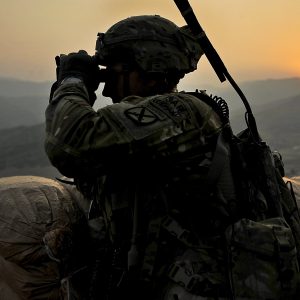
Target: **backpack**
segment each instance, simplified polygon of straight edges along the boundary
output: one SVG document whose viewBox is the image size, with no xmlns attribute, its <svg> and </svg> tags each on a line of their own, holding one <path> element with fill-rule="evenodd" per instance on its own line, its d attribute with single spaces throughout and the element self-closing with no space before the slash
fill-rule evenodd
<svg viewBox="0 0 300 300">
<path fill-rule="evenodd" d="M 218 161 L 218 150 L 223 148 L 225 140 L 229 144 L 232 155 L 232 163 L 233 175 L 239 200 L 239 214 L 237 218 L 225 231 L 223 236 L 215 242 L 216 248 L 212 247 L 214 241 L 208 246 L 195 244 L 192 234 L 183 228 L 172 217 L 168 216 L 159 221 L 155 219 L 148 235 L 153 237 L 146 248 L 143 268 L 144 280 L 150 280 L 155 262 L 155 256 L 159 258 L 160 245 L 156 245 L 161 228 L 171 236 L 177 240 L 176 247 L 182 247 L 182 255 L 177 257 L 175 261 L 171 263 L 168 272 L 168 276 L 172 283 L 166 284 L 168 288 L 164 299 L 189 299 L 198 296 L 206 297 L 206 299 L 255 299 L 297 299 L 300 295 L 300 275 L 299 271 L 300 253 L 300 219 L 299 211 L 295 197 L 284 180 L 284 168 L 281 156 L 278 152 L 273 152 L 265 142 L 255 140 L 249 127 L 237 134 L 233 134 L 229 122 L 229 111 L 226 103 L 222 98 L 209 96 L 204 91 L 190 93 L 210 105 L 218 113 L 224 124 L 224 128 L 217 143 L 214 159 L 211 168 L 219 169 L 222 163 Z M 213 260 L 210 254 L 217 249 L 220 243 L 222 244 L 220 253 L 215 253 Z M 208 272 L 209 276 L 203 277 L 202 272 Z M 212 170 L 213 175 L 219 172 Z M 163 241 L 167 243 L 168 237 Z"/>
<path fill-rule="evenodd" d="M 228 226 L 223 235 L 199 241 L 196 234 L 184 228 L 177 218 L 169 214 L 156 215 L 149 221 L 144 249 L 139 249 L 139 241 L 141 226 L 142 213 L 139 202 L 143 198 L 138 191 L 134 201 L 133 218 L 133 229 L 128 257 L 128 267 L 119 262 L 125 257 L 118 245 L 110 245 L 110 255 L 111 263 L 106 264 L 107 268 L 102 270 L 109 282 L 106 286 L 113 286 L 107 293 L 108 299 L 117 299 L 126 294 L 135 299 L 170 299 L 187 300 L 196 297 L 200 299 L 295 299 L 299 293 L 300 279 L 299 268 L 300 252 L 300 217 L 296 201 L 283 179 L 284 170 L 280 154 L 271 151 L 267 144 L 256 139 L 250 126 L 238 134 L 233 134 L 229 121 L 229 111 L 226 103 L 222 98 L 209 96 L 204 91 L 190 93 L 211 106 L 219 115 L 224 125 L 217 143 L 212 165 L 211 182 L 215 181 L 222 164 L 217 154 L 228 144 L 232 155 L 232 168 L 239 201 L 239 212 L 233 222 Z M 120 215 L 127 210 L 125 203 L 113 213 Z M 113 288 L 117 286 L 117 291 Z"/>
<path fill-rule="evenodd" d="M 255 140 L 250 126 L 236 135 L 233 134 L 229 125 L 228 114 L 224 100 L 218 97 L 208 97 L 203 93 L 192 93 L 213 107 L 227 123 L 224 128 L 226 139 L 230 145 L 232 153 L 233 175 L 242 205 L 239 206 L 241 213 L 241 218 L 229 226 L 225 232 L 226 254 L 228 259 L 226 268 L 228 272 L 229 298 L 266 299 L 295 299 L 300 296 L 299 285 L 299 276 L 300 246 L 300 219 L 299 210 L 295 197 L 288 185 L 284 180 L 284 168 L 281 156 L 278 152 L 272 152 L 265 142 Z"/>
</svg>

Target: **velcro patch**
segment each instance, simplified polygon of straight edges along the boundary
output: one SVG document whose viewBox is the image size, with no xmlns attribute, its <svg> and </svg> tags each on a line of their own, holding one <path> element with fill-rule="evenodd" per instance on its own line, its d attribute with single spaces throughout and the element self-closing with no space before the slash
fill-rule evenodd
<svg viewBox="0 0 300 300">
<path fill-rule="evenodd" d="M 166 97 L 157 97 L 153 99 L 150 100 L 150 104 L 154 106 L 154 107 L 162 112 L 172 119 L 174 122 L 179 123 L 183 120 L 190 120 L 191 118 L 191 114 L 183 100 L 181 99 L 177 96 L 173 95 L 170 95 Z"/>
<path fill-rule="evenodd" d="M 150 110 L 146 107 L 142 106 L 137 106 L 139 107 L 134 107 L 127 109 L 124 113 L 127 117 L 136 123 L 140 125 L 148 125 L 153 123 L 157 121 L 158 119 L 157 115 L 156 115 Z"/>
</svg>

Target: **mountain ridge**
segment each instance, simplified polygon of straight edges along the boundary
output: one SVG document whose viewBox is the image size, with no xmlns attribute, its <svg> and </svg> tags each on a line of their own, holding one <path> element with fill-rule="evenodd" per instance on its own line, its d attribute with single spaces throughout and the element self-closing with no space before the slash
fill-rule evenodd
<svg viewBox="0 0 300 300">
<path fill-rule="evenodd" d="M 16 91 L 16 94 L 8 94 L 6 89 L 6 97 L 1 94 L 4 91 L 0 90 L 0 176 L 23 175 L 34 175 L 50 177 L 59 175 L 58 171 L 53 168 L 47 158 L 43 148 L 44 134 L 44 114 L 48 101 L 48 94 L 40 92 L 46 87 L 44 82 L 44 87 L 38 91 L 32 96 L 13 96 L 19 95 L 20 91 Z M 269 83 L 266 87 L 260 80 L 257 84 L 253 82 L 247 86 L 254 86 L 253 90 L 246 90 L 246 94 L 258 95 L 257 97 L 263 97 L 267 94 L 266 101 L 258 100 L 250 103 L 257 121 L 259 131 L 263 137 L 271 147 L 272 150 L 278 150 L 283 156 L 288 176 L 300 175 L 300 117 L 300 78 L 293 78 L 290 80 L 284 78 L 282 86 L 280 86 L 281 80 L 265 80 Z M 243 106 L 232 108 L 229 102 L 231 124 L 236 132 L 245 128 L 244 113 L 245 110 Z M 227 100 L 226 94 L 230 96 L 234 91 L 224 88 L 221 96 Z M 288 86 L 291 90 L 288 92 L 283 92 Z M 52 86 L 48 81 L 48 87 Z M 282 91 L 278 95 L 276 91 Z"/>
</svg>

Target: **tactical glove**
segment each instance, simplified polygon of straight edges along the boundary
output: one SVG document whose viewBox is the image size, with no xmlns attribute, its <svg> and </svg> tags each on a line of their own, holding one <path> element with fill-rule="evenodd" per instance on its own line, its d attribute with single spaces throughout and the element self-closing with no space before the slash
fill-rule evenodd
<svg viewBox="0 0 300 300">
<path fill-rule="evenodd" d="M 57 77 L 57 82 L 55 87 L 60 85 L 65 78 L 71 77 L 75 77 L 81 79 L 84 83 L 89 93 L 89 101 L 92 106 L 96 99 L 95 91 L 96 91 L 98 87 L 100 82 L 99 75 L 100 69 L 97 63 L 95 58 L 87 54 L 87 51 L 81 50 L 76 53 L 71 53 L 67 55 L 62 54 L 56 57 L 57 71 L 56 69 Z"/>
</svg>

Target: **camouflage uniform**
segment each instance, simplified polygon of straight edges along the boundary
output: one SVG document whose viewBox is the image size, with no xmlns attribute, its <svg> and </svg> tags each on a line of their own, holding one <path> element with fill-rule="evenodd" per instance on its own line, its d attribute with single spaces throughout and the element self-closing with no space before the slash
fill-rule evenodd
<svg viewBox="0 0 300 300">
<path fill-rule="evenodd" d="M 131 205 L 138 189 L 143 200 L 142 211 L 148 221 L 167 213 L 172 215 L 181 214 L 180 218 L 186 229 L 195 232 L 206 239 L 214 238 L 222 233 L 232 218 L 232 204 L 235 199 L 233 184 L 230 174 L 230 158 L 229 151 L 223 151 L 221 159 L 224 163 L 216 182 L 209 182 L 209 172 L 218 138 L 223 125 L 217 113 L 208 105 L 191 95 L 182 92 L 146 97 L 129 96 L 119 103 L 107 106 L 95 112 L 86 101 L 88 95 L 82 83 L 72 84 L 62 84 L 56 92 L 46 112 L 47 127 L 46 150 L 51 162 L 64 175 L 72 177 L 94 190 L 96 184 L 101 205 L 105 212 L 108 227 L 112 240 L 117 240 L 121 236 L 130 239 L 132 228 L 132 220 L 127 213 L 119 213 L 121 221 L 111 226 L 114 212 Z M 224 286 L 223 274 L 219 275 L 220 263 L 215 260 L 224 258 L 215 245 L 220 244 L 220 240 L 205 246 L 206 250 L 201 250 L 203 263 L 208 271 L 205 276 L 211 286 L 205 288 L 210 290 L 218 285 Z M 207 255 L 208 248 L 214 252 L 213 259 Z M 163 198 L 168 198 L 166 204 Z M 126 245 L 127 252 L 130 245 Z M 174 253 L 175 256 L 183 253 Z M 84 191 L 84 185 L 80 187 Z"/>
</svg>

